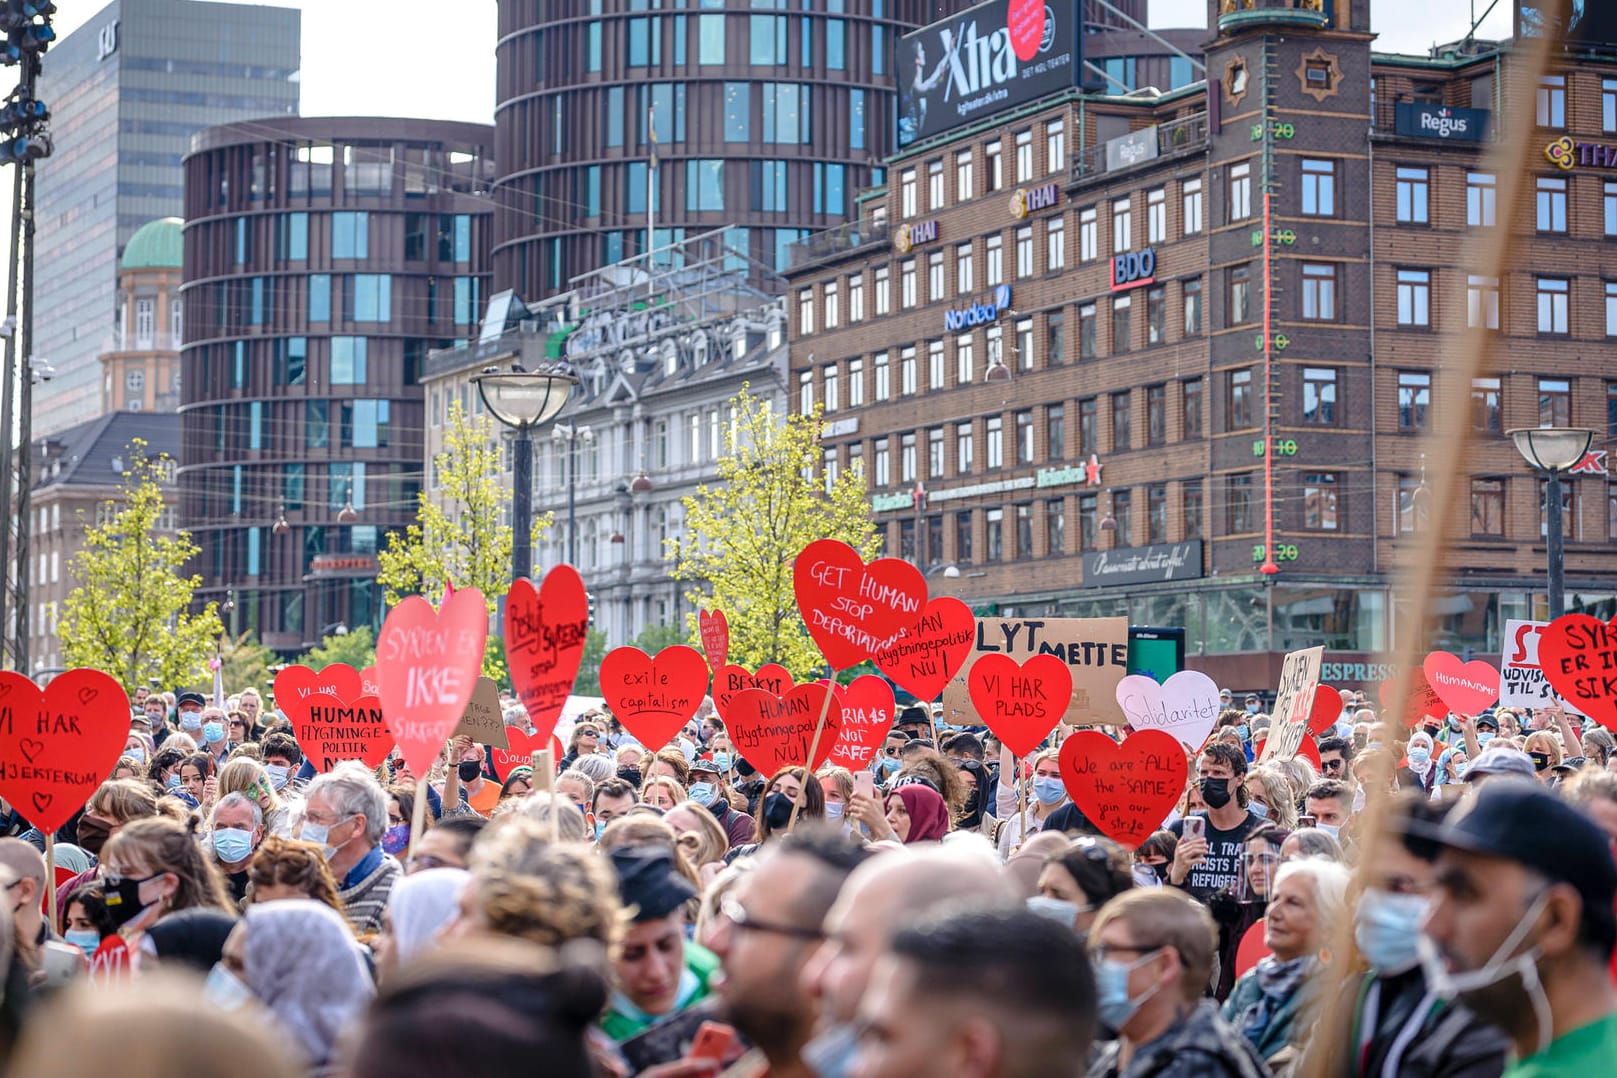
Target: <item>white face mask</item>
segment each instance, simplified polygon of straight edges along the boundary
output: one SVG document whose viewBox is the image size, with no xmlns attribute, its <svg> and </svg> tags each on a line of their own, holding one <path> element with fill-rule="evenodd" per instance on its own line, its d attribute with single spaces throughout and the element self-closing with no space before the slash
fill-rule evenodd
<svg viewBox="0 0 1617 1078">
<path fill-rule="evenodd" d="M 1479 992 L 1503 981 L 1513 974 L 1519 976 L 1533 1008 L 1539 1031 L 1538 1051 L 1545 1049 L 1553 1037 L 1553 1015 L 1538 973 L 1539 947 L 1535 945 L 1518 954 L 1512 953 L 1536 925 L 1548 896 L 1547 890 L 1534 899 L 1521 919 L 1486 962 L 1477 969 L 1461 972 L 1449 972 L 1437 947 L 1423 931 L 1417 939 L 1417 948 L 1429 991 L 1445 1001 L 1451 1001 L 1470 993 Z"/>
</svg>

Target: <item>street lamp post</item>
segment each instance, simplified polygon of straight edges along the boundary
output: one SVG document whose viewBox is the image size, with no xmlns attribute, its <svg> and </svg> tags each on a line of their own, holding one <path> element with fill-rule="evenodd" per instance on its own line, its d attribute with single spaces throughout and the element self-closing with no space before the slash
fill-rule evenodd
<svg viewBox="0 0 1617 1078">
<path fill-rule="evenodd" d="M 495 418 L 515 431 L 513 463 L 513 579 L 526 579 L 532 573 L 532 430 L 554 418 L 564 407 L 578 381 L 573 375 L 558 367 L 530 373 L 513 363 L 513 371 L 502 373 L 491 367 L 472 379 L 486 407 Z"/>
<path fill-rule="evenodd" d="M 1594 432 L 1585 429 L 1542 427 L 1515 429 L 1507 432 L 1519 453 L 1529 465 L 1546 476 L 1546 538 L 1548 565 L 1547 594 L 1550 620 L 1565 613 L 1564 548 L 1561 483 L 1560 475 L 1576 466 L 1588 452 Z"/>
<path fill-rule="evenodd" d="M 576 516 L 577 445 L 580 440 L 589 445 L 594 441 L 594 434 L 590 427 L 578 425 L 575 420 L 565 427 L 557 426 L 552 430 L 552 437 L 558 444 L 565 443 L 567 447 L 568 534 L 568 563 L 577 567 L 576 541 L 577 537 Z"/>
</svg>

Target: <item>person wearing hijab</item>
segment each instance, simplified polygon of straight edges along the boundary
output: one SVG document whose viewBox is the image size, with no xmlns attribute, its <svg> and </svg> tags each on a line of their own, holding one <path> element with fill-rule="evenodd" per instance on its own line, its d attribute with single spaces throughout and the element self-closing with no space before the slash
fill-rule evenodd
<svg viewBox="0 0 1617 1078">
<path fill-rule="evenodd" d="M 460 868 L 432 868 L 404 877 L 391 892 L 388 906 L 383 915 L 381 933 L 375 945 L 379 981 L 386 982 L 413 959 L 431 948 L 440 929 L 456 916 L 460 891 L 470 878 L 470 873 Z"/>
<path fill-rule="evenodd" d="M 144 953 L 153 957 L 162 965 L 189 968 L 205 976 L 221 958 L 224 944 L 236 925 L 236 917 L 204 906 L 179 911 L 153 924 L 143 935 L 141 945 Z"/>
<path fill-rule="evenodd" d="M 369 969 L 346 921 L 328 906 L 312 900 L 292 899 L 251 906 L 226 943 L 221 961 L 209 975 L 207 993 L 219 1008 L 235 1009 L 255 997 L 268 1011 L 316 1076 L 332 1073 L 337 1039 L 343 1031 L 357 1024 L 374 994 Z"/>
<path fill-rule="evenodd" d="M 1411 736 L 1406 746 L 1407 772 L 1414 777 L 1421 791 L 1429 794 L 1439 781 L 1437 761 L 1434 757 L 1434 744 L 1431 736 L 1423 730 L 1417 730 Z"/>
<path fill-rule="evenodd" d="M 914 782 L 897 787 L 886 799 L 886 820 L 894 838 L 905 844 L 941 840 L 949 831 L 948 809 L 941 794 L 922 782 Z"/>
</svg>

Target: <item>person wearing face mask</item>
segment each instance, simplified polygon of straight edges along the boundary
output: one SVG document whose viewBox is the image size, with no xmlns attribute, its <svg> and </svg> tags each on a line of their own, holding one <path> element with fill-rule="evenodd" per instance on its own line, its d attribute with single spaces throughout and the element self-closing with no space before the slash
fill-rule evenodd
<svg viewBox="0 0 1617 1078">
<path fill-rule="evenodd" d="M 618 943 L 612 963 L 613 991 L 600 1024 L 605 1035 L 620 1042 L 634 1036 L 653 1024 L 706 998 L 718 967 L 718 958 L 705 948 L 686 939 L 686 904 L 698 891 L 678 870 L 670 854 L 659 849 L 622 847 L 612 850 L 610 859 L 617 876 L 619 898 L 625 908 L 633 911 L 633 920 Z"/>
<path fill-rule="evenodd" d="M 265 834 L 290 836 L 292 827 L 292 812 L 274 786 L 274 781 L 267 768 L 258 761 L 244 756 L 237 756 L 219 769 L 217 777 L 217 794 L 221 799 L 232 793 L 240 793 L 258 806 L 262 814 Z"/>
<path fill-rule="evenodd" d="M 349 760 L 312 781 L 308 789 L 298 838 L 323 847 L 341 898 L 357 933 L 363 936 L 378 931 L 391 886 L 403 872 L 399 862 L 380 847 L 387 826 L 386 795 L 365 766 Z"/>
<path fill-rule="evenodd" d="M 207 702 L 205 697 L 200 693 L 192 691 L 180 693 L 176 701 L 176 716 L 180 731 L 191 737 L 193 741 L 201 743 L 203 739 L 202 731 L 203 721 L 202 714 Z"/>
<path fill-rule="evenodd" d="M 222 797 L 211 813 L 208 847 L 214 861 L 224 874 L 233 899 L 238 906 L 244 903 L 249 881 L 249 869 L 252 856 L 265 834 L 264 817 L 259 805 L 238 791 Z"/>
<path fill-rule="evenodd" d="M 786 767 L 778 771 L 769 782 L 760 806 L 757 843 L 752 846 L 732 847 L 726 859 L 732 861 L 737 857 L 751 853 L 764 844 L 787 833 L 794 806 L 801 797 L 802 805 L 797 814 L 798 822 L 825 819 L 824 792 L 818 779 L 800 767 Z"/>
<path fill-rule="evenodd" d="M 159 808 L 156 796 L 149 783 L 136 780 L 114 780 L 103 784 L 92 796 L 76 823 L 76 844 L 92 857 L 99 858 L 108 840 L 128 822 L 158 815 Z M 65 908 L 66 897 L 80 887 L 92 882 L 98 877 L 98 866 L 92 865 L 58 887 L 58 910 Z"/>
<path fill-rule="evenodd" d="M 231 751 L 235 747 L 229 738 L 229 728 L 226 713 L 222 709 L 215 707 L 205 707 L 200 716 L 202 722 L 199 748 L 213 757 L 216 768 L 227 760 Z"/>
<path fill-rule="evenodd" d="M 485 755 L 483 748 L 475 743 L 469 736 L 461 735 L 452 740 L 449 751 L 451 765 L 456 767 L 455 777 L 464 796 L 464 802 L 480 815 L 487 817 L 500 800 L 501 786 L 487 779 L 484 774 Z M 447 783 L 445 796 L 448 797 Z"/>
<path fill-rule="evenodd" d="M 1014 783 L 1017 772 L 1017 764 L 1009 749 L 1002 747 L 999 772 L 1000 780 L 995 789 L 995 814 L 1000 820 L 996 842 L 1002 859 L 1006 859 L 1029 836 L 1043 829 L 1049 824 L 1051 816 L 1068 801 L 1065 784 L 1060 775 L 1059 749 L 1044 749 L 1033 756 L 1031 767 L 1032 776 L 1022 796 L 1026 801 L 1020 804 L 1017 788 L 1007 783 L 1007 779 Z"/>
<path fill-rule="evenodd" d="M 64 929 L 62 936 L 64 941 L 80 948 L 87 960 L 94 954 L 104 939 L 115 934 L 116 926 L 107 910 L 99 882 L 73 890 L 62 907 Z"/>
<path fill-rule="evenodd" d="M 1179 840 L 1168 881 L 1203 902 L 1239 880 L 1241 850 L 1249 832 L 1259 824 L 1259 818 L 1248 810 L 1249 795 L 1245 785 L 1247 761 L 1243 752 L 1226 744 L 1215 742 L 1208 744 L 1197 760 L 1197 784 L 1207 810 L 1191 813 L 1191 818 L 1202 818 L 1204 837 L 1186 836 L 1183 819 L 1174 821 L 1169 828 Z"/>
<path fill-rule="evenodd" d="M 1606 968 L 1617 939 L 1617 869 L 1608 837 L 1592 820 L 1536 783 L 1500 778 L 1467 795 L 1440 825 L 1413 824 L 1411 832 L 1438 845 L 1431 904 L 1423 921 L 1418 951 L 1429 988 L 1439 999 L 1456 1001 L 1470 1008 L 1479 1020 L 1497 1026 L 1510 1039 L 1516 1059 L 1505 1073 L 1510 1078 L 1554 1078 L 1608 1074 L 1617 1055 L 1617 992 Z"/>
<path fill-rule="evenodd" d="M 1423 729 L 1411 735 L 1405 749 L 1406 765 L 1398 773 L 1400 788 L 1417 788 L 1420 793 L 1429 794 L 1437 786 L 1437 762 L 1434 758 L 1434 742 L 1432 736 Z"/>
<path fill-rule="evenodd" d="M 1213 970 L 1217 930 L 1205 908 L 1173 888 L 1132 889 L 1103 906 L 1087 939 L 1095 976 L 1098 1016 L 1102 1027 L 1114 1033 L 1117 1039 L 1102 1048 L 1088 1071 L 1090 1078 L 1268 1078 L 1269 1070 L 1250 1045 L 1221 1018 L 1213 1002 L 1202 997 Z"/>
<path fill-rule="evenodd" d="M 1072 840 L 1065 849 L 1046 858 L 1037 881 L 1037 893 L 1027 901 L 1029 908 L 1071 928 L 1082 940 L 1087 937 L 1097 912 L 1105 903 L 1134 886 L 1130 858 L 1122 848 L 1109 839 L 1081 836 Z"/>
<path fill-rule="evenodd" d="M 289 734 L 277 731 L 267 734 L 261 743 L 261 761 L 277 795 L 289 795 L 302 789 L 305 783 L 297 776 L 304 759 L 296 740 Z"/>
<path fill-rule="evenodd" d="M 725 830 L 730 848 L 755 841 L 758 826 L 752 816 L 733 807 L 727 795 L 725 776 L 734 762 L 728 754 L 715 753 L 692 761 L 688 774 L 690 784 L 687 790 L 687 797 L 707 809 Z"/>
<path fill-rule="evenodd" d="M 236 911 L 219 867 L 206 856 L 188 824 L 165 818 L 151 818 L 127 823 L 107 842 L 101 865 L 103 893 L 107 908 L 120 933 L 132 948 L 145 930 L 167 915 L 192 908 L 206 908 L 230 915 Z"/>
</svg>

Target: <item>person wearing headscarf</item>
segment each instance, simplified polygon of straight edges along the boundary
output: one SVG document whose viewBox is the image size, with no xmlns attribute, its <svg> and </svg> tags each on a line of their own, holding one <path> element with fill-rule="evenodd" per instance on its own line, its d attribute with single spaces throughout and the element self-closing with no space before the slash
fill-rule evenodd
<svg viewBox="0 0 1617 1078">
<path fill-rule="evenodd" d="M 206 975 L 221 958 L 224 944 L 236 925 L 236 918 L 224 912 L 203 906 L 179 911 L 155 923 L 143 934 L 141 944 L 143 952 L 156 958 L 161 965 L 183 967 Z"/>
<path fill-rule="evenodd" d="M 1405 771 L 1414 778 L 1422 792 L 1429 793 L 1439 783 L 1438 763 L 1434 756 L 1434 744 L 1431 735 L 1423 730 L 1417 730 L 1410 737 L 1406 747 L 1406 760 Z"/>
<path fill-rule="evenodd" d="M 886 804 L 886 820 L 892 831 L 892 837 L 905 844 L 940 840 L 949 832 L 949 814 L 942 795 L 925 783 L 917 781 L 899 786 L 887 796 Z"/>
<path fill-rule="evenodd" d="M 956 829 L 964 831 L 976 831 L 991 839 L 997 822 L 991 812 L 990 792 L 992 788 L 993 778 L 987 766 L 981 761 L 968 758 L 959 761 L 957 765 L 964 776 L 969 776 L 968 783 L 969 790 L 963 810 L 956 823 Z"/>
<path fill-rule="evenodd" d="M 321 903 L 303 898 L 249 906 L 243 920 L 227 940 L 222 961 L 209 976 L 209 994 L 221 1007 L 241 1006 L 250 995 L 267 1009 L 310 1067 L 311 1075 L 331 1074 L 339 1034 L 358 1023 L 374 994 L 370 971 L 350 928 L 339 913 Z"/>
<path fill-rule="evenodd" d="M 455 917 L 460 893 L 471 874 L 462 868 L 430 868 L 402 878 L 391 892 L 388 906 L 383 916 L 381 933 L 376 943 L 378 980 L 386 981 L 417 956 L 431 948 L 440 929 Z"/>
</svg>

